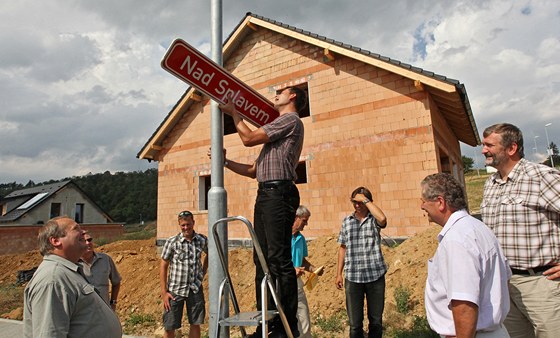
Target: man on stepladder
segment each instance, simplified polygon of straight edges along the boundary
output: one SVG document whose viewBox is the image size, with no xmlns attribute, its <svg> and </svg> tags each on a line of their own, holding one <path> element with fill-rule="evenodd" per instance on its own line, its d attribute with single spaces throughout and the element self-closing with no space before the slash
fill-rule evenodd
<svg viewBox="0 0 560 338">
<path fill-rule="evenodd" d="M 306 96 L 304 91 L 296 87 L 287 87 L 277 92 L 274 100 L 274 104 L 280 115 L 272 122 L 254 130 L 249 128 L 238 113 L 231 97 L 219 109 L 232 116 L 237 131 L 244 145 L 248 147 L 264 145 L 256 161 L 251 164 L 239 163 L 225 158 L 224 166 L 237 174 L 258 179 L 258 191 L 254 211 L 254 224 L 255 232 L 269 266 L 272 279 L 277 281 L 279 298 L 294 338 L 299 336 L 297 325 L 297 283 L 291 255 L 291 231 L 296 211 L 300 201 L 299 192 L 294 182 L 297 177 L 296 170 L 303 145 L 304 133 L 304 126 L 297 113 L 306 107 Z M 254 259 L 256 267 L 255 281 L 257 306 L 261 308 L 260 286 L 264 273 L 255 252 Z M 272 331 L 268 337 L 286 337 L 286 333 L 279 319 L 270 324 Z M 261 329 L 257 328 L 256 332 L 249 337 L 261 337 Z"/>
</svg>

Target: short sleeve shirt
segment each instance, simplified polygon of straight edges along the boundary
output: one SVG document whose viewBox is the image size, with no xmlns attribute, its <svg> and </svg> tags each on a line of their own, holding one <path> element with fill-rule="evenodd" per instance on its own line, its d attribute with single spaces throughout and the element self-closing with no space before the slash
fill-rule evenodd
<svg viewBox="0 0 560 338">
<path fill-rule="evenodd" d="M 452 300 L 468 301 L 477 305 L 479 311 L 476 329 L 491 331 L 496 330 L 504 321 L 509 310 L 509 301 L 508 280 L 511 276 L 510 268 L 496 238 L 490 229 L 483 223 L 471 216 L 464 209 L 453 213 L 439 234 L 438 239 L 439 245 L 433 258 L 428 261 L 428 276 L 425 289 L 426 311 L 430 325 L 438 334 L 454 336 L 456 332 L 450 305 Z"/>
<path fill-rule="evenodd" d="M 295 267 L 302 267 L 303 263 L 303 259 L 308 256 L 308 249 L 306 241 L 304 236 L 299 232 L 294 236 L 292 236 L 292 246 L 291 244 L 292 260 Z"/>
<path fill-rule="evenodd" d="M 369 283 L 377 280 L 385 274 L 387 269 L 381 250 L 381 240 L 379 226 L 376 219 L 369 213 L 361 222 L 353 214 L 346 217 L 343 222 L 338 239 L 338 243 L 346 246 L 346 251 L 344 261 L 344 266 L 345 278 L 354 283 Z"/>
<path fill-rule="evenodd" d="M 100 295 L 104 300 L 105 302 L 109 304 L 109 282 L 113 285 L 121 284 L 120 283 L 122 279 L 118 271 L 114 262 L 110 256 L 101 252 L 95 252 L 91 265 L 80 259 L 80 264 L 82 267 L 85 275 L 91 284 L 93 284 L 98 290 Z"/>
<path fill-rule="evenodd" d="M 273 180 L 294 180 L 298 177 L 295 172 L 303 146 L 304 132 L 304 127 L 302 122 L 296 112 L 282 114 L 272 122 L 262 127 L 270 141 L 264 145 L 256 162 L 256 178 L 258 182 L 263 182 Z"/>
<path fill-rule="evenodd" d="M 164 245 L 161 256 L 162 259 L 170 262 L 168 281 L 168 290 L 172 293 L 184 297 L 188 297 L 190 290 L 197 294 L 202 286 L 204 276 L 201 258 L 203 253 L 208 253 L 208 242 L 207 237 L 201 234 L 195 233 L 191 241 L 187 240 L 181 233 L 167 239 Z"/>
</svg>

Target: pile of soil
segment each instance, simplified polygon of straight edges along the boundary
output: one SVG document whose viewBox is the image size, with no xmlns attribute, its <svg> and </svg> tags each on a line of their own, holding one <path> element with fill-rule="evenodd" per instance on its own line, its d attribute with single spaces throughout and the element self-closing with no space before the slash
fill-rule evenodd
<svg viewBox="0 0 560 338">
<path fill-rule="evenodd" d="M 123 278 L 117 312 L 128 333 L 142 335 L 157 336 L 160 332 L 162 306 L 160 298 L 159 275 L 159 267 L 160 259 L 156 252 L 155 239 L 146 240 L 124 240 L 98 247 L 97 250 L 109 254 L 114 260 Z M 434 253 L 437 246 L 436 236 L 441 227 L 433 226 L 425 231 L 412 237 L 396 247 L 383 247 L 384 256 L 390 269 L 386 277 L 386 304 L 384 316 L 384 326 L 404 328 L 411 324 L 414 315 L 425 316 L 424 303 L 424 288 L 427 272 L 426 265 L 428 260 Z M 313 239 L 309 244 L 309 261 L 316 266 L 324 265 L 325 271 L 314 289 L 307 292 L 311 315 L 313 324 L 319 318 L 328 318 L 341 313 L 345 313 L 345 300 L 344 291 L 336 289 L 335 282 L 338 246 L 335 235 Z M 254 290 L 254 266 L 252 262 L 252 250 L 242 248 L 229 251 L 230 272 L 242 312 L 255 309 Z M 17 278 L 17 271 L 30 269 L 39 265 L 42 259 L 38 251 L 23 254 L 0 256 L 0 287 L 13 286 Z M 405 287 L 410 293 L 409 303 L 410 311 L 405 315 L 397 312 L 394 292 L 397 287 Z M 1 315 L 2 318 L 22 319 L 21 302 L 19 306 Z M 207 291 L 207 277 L 203 285 Z M 321 328 L 313 327 L 315 333 Z M 202 330 L 208 329 L 206 324 Z M 340 337 L 346 336 L 340 332 Z M 20 287 L 21 294 L 24 287 Z"/>
</svg>

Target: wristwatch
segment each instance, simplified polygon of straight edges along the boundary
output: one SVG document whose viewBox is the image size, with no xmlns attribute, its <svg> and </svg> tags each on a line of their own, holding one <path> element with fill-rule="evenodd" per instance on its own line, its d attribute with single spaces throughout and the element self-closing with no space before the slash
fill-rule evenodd
<svg viewBox="0 0 560 338">
<path fill-rule="evenodd" d="M 116 305 L 117 304 L 117 300 L 110 300 L 109 304 L 110 302 L 110 305 Z"/>
<path fill-rule="evenodd" d="M 362 202 L 364 205 L 372 201 L 368 200 L 370 199 L 365 198 Z"/>
</svg>

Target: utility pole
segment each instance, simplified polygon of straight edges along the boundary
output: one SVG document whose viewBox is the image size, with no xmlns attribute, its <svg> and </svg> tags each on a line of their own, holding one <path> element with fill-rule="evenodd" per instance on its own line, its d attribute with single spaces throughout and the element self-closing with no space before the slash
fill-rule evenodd
<svg viewBox="0 0 560 338">
<path fill-rule="evenodd" d="M 545 132 L 547 140 L 547 153 L 550 157 L 551 163 L 551 167 L 554 168 L 553 154 L 553 150 L 550 146 L 550 143 L 548 135 L 547 128 L 548 127 L 552 125 L 552 123 L 547 123 L 545 126 Z"/>
</svg>

